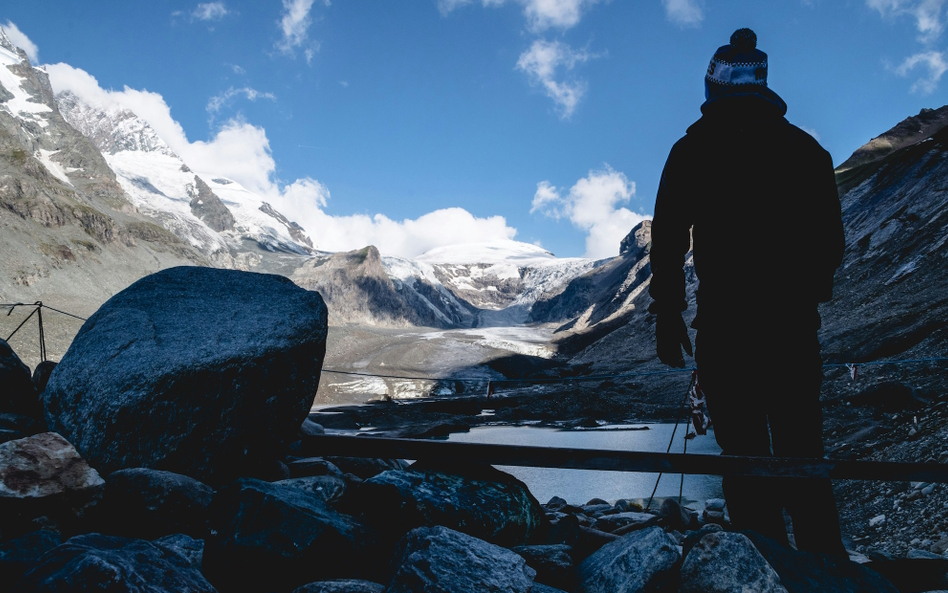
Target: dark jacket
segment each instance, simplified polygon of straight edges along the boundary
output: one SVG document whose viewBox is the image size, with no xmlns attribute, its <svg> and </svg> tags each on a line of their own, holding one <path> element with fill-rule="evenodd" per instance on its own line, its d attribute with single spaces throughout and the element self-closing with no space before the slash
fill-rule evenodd
<svg viewBox="0 0 948 593">
<path fill-rule="evenodd" d="M 831 300 L 834 272 L 841 262 L 844 246 L 840 206 L 831 156 L 812 137 L 784 119 L 785 109 L 753 96 L 718 100 L 703 106 L 703 115 L 672 148 L 663 171 L 652 222 L 650 311 L 684 311 L 687 307 L 683 266 L 693 236 L 694 266 L 699 281 L 698 300 L 701 323 L 733 321 L 744 316 L 777 315 L 791 321 L 815 316 L 817 303 Z"/>
</svg>

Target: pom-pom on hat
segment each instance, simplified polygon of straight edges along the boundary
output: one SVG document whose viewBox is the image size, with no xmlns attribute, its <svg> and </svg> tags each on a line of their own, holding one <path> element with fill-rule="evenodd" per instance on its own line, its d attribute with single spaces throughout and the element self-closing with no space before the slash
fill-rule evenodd
<svg viewBox="0 0 948 593">
<path fill-rule="evenodd" d="M 712 57 L 705 76 L 705 94 L 708 102 L 727 96 L 757 95 L 777 104 L 785 110 L 786 106 L 782 99 L 767 87 L 768 63 L 768 55 L 757 48 L 757 36 L 750 28 L 740 28 L 731 35 L 729 44 L 720 47 Z"/>
</svg>

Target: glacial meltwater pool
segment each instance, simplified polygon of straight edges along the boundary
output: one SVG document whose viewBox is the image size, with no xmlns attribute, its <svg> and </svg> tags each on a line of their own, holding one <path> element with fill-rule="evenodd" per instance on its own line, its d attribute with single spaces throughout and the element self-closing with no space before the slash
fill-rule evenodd
<svg viewBox="0 0 948 593">
<path fill-rule="evenodd" d="M 674 428 L 674 423 L 651 423 L 631 426 L 619 425 L 579 430 L 562 430 L 554 428 L 526 426 L 489 426 L 472 428 L 470 432 L 450 434 L 448 441 L 556 447 L 665 452 Z M 593 498 L 601 498 L 611 502 L 621 499 L 648 499 L 659 474 L 642 473 L 497 466 L 501 470 L 513 475 L 524 482 L 539 501 L 544 503 L 554 496 L 558 496 L 573 504 L 581 505 Z M 705 499 L 722 497 L 720 476 L 686 475 L 684 479 L 683 502 L 693 508 L 703 508 Z M 719 454 L 720 450 L 711 433 L 689 440 L 686 452 L 700 454 Z M 660 480 L 656 497 L 678 497 L 681 474 L 664 474 Z M 684 424 L 678 426 L 671 452 L 683 453 Z"/>
</svg>

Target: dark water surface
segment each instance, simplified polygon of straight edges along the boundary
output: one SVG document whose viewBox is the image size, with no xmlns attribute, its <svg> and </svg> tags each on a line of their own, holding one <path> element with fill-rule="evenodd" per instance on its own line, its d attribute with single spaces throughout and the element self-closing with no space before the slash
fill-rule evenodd
<svg viewBox="0 0 948 593">
<path fill-rule="evenodd" d="M 516 445 L 665 452 L 674 428 L 674 423 L 655 423 L 630 426 L 608 426 L 584 430 L 561 430 L 553 428 L 525 426 L 489 426 L 472 428 L 470 432 L 450 434 L 449 441 Z M 648 499 L 659 474 L 603 471 L 497 466 L 501 470 L 511 474 L 524 482 L 539 501 L 544 503 L 554 496 L 558 496 L 573 504 L 584 504 L 592 498 L 601 498 L 611 502 L 621 499 Z M 694 508 L 703 508 L 705 499 L 722 497 L 720 476 L 686 475 L 684 479 L 683 502 Z M 687 441 L 687 452 L 699 454 L 720 454 L 712 433 Z M 659 483 L 657 497 L 678 497 L 681 474 L 664 474 Z M 682 453 L 684 445 L 684 425 L 680 425 L 675 436 L 671 452 Z"/>
</svg>

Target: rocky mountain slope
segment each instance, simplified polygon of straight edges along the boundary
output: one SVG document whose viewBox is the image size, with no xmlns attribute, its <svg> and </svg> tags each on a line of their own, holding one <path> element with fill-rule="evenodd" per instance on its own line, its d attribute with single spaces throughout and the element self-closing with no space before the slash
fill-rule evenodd
<svg viewBox="0 0 948 593">
<path fill-rule="evenodd" d="M 0 228 L 0 302 L 32 302 L 54 296 L 59 306 L 81 314 L 90 314 L 98 304 L 143 275 L 168 266 L 186 264 L 208 265 L 204 255 L 137 210 L 107 163 L 93 143 L 67 123 L 56 106 L 46 72 L 31 66 L 24 52 L 17 50 L 0 30 Z M 25 347 L 35 349 L 35 340 Z"/>
</svg>

